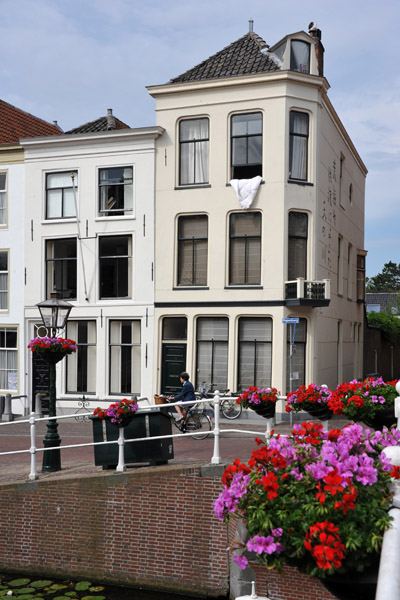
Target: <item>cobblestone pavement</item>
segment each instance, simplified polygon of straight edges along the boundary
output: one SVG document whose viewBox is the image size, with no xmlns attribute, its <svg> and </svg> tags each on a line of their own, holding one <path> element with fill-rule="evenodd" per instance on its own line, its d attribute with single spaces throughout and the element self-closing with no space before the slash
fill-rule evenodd
<svg viewBox="0 0 400 600">
<path fill-rule="evenodd" d="M 30 434 L 29 423 L 16 423 L 0 425 L 0 452 L 23 451 L 18 454 L 0 456 L 0 485 L 18 483 L 29 481 L 30 465 Z M 253 440 L 257 436 L 262 437 L 266 429 L 266 421 L 260 417 L 253 419 L 240 419 L 233 421 L 221 421 L 220 453 L 222 462 L 230 462 L 236 458 L 247 461 L 255 445 Z M 61 478 L 109 475 L 116 471 L 103 471 L 102 467 L 94 465 L 94 450 L 92 446 L 76 448 L 66 448 L 61 450 L 61 460 L 62 470 L 54 473 L 41 473 L 42 451 L 36 452 L 39 481 L 52 480 Z M 212 435 L 202 441 L 189 438 L 174 438 L 174 459 L 169 461 L 169 465 L 200 463 L 205 464 L 210 463 L 214 450 L 214 439 Z M 88 421 L 78 422 L 72 418 L 59 420 L 58 429 L 62 446 L 89 443 L 93 442 L 92 423 Z M 38 449 L 42 447 L 41 441 L 46 433 L 46 424 L 42 422 L 37 424 L 36 442 Z M 282 434 L 289 433 L 291 428 L 289 422 L 285 421 L 275 425 L 274 430 Z M 342 427 L 347 421 L 335 418 L 330 423 L 330 427 Z M 127 469 L 149 467 L 145 464 Z M 168 468 L 167 464 L 150 468 Z"/>
</svg>

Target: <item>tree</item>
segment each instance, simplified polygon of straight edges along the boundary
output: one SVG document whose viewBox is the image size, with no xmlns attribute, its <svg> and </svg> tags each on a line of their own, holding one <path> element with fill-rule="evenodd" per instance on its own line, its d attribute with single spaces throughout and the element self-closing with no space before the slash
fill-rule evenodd
<svg viewBox="0 0 400 600">
<path fill-rule="evenodd" d="M 390 261 L 384 264 L 382 272 L 373 277 L 367 279 L 366 292 L 388 292 L 395 293 L 400 292 L 400 265 Z"/>
<path fill-rule="evenodd" d="M 393 343 L 398 343 L 400 340 L 400 320 L 398 317 L 388 314 L 380 312 L 371 312 L 367 314 L 368 326 L 376 327 L 382 330 L 383 333 L 386 338 Z"/>
</svg>

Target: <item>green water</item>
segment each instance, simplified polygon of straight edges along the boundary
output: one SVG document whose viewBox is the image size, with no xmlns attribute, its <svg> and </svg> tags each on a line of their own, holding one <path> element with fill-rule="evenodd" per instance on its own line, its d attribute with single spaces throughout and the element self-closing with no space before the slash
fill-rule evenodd
<svg viewBox="0 0 400 600">
<path fill-rule="evenodd" d="M 182 600 L 193 597 L 138 589 L 97 584 L 86 580 L 78 581 L 29 577 L 6 574 L 0 574 L 0 600 L 9 600 L 13 599 L 20 600 L 157 600 Z"/>
</svg>

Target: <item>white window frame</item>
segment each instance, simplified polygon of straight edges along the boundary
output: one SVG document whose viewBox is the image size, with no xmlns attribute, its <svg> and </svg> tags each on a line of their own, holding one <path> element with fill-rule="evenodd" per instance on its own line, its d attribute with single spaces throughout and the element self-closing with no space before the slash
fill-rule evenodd
<svg viewBox="0 0 400 600">
<path fill-rule="evenodd" d="M 210 118 L 206 115 L 198 115 L 185 118 L 179 120 L 177 124 L 177 178 L 179 187 L 188 187 L 209 186 L 210 174 Z M 184 140 L 181 139 L 181 127 L 183 123 L 191 121 L 200 121 L 202 120 L 207 121 L 208 131 L 207 137 L 196 139 L 196 138 Z M 182 150 L 184 146 L 190 147 L 189 145 L 194 147 L 189 153 L 189 157 L 193 156 L 193 167 L 189 169 L 191 177 L 188 176 L 188 181 L 182 181 L 182 159 L 183 155 Z M 208 145 L 205 154 L 202 158 L 204 161 L 204 176 L 202 180 L 197 180 L 195 155 L 203 155 L 201 150 L 196 151 L 197 145 L 205 143 L 205 141 Z"/>
<path fill-rule="evenodd" d="M 0 353 L 6 352 L 5 366 L 0 366 L 0 373 L 7 372 L 7 383 L 9 383 L 9 373 L 16 373 L 17 378 L 17 382 L 16 386 L 10 387 L 9 386 L 5 387 L 1 387 L 2 380 L 2 376 L 0 376 L 0 390 L 6 392 L 14 392 L 18 391 L 19 383 L 19 330 L 18 326 L 7 325 L 7 326 L 0 326 L 0 332 L 5 332 L 6 335 L 8 330 L 16 333 L 16 347 L 7 347 L 6 343 L 4 346 L 0 345 Z M 11 368 L 9 366 L 8 356 L 7 352 L 11 352 L 15 353 L 15 367 Z M 0 365 L 2 365 L 2 361 L 0 357 Z M 1 335 L 0 337 L 0 343 L 1 345 Z"/>
<path fill-rule="evenodd" d="M 4 209 L 3 207 L 5 217 L 4 218 L 4 222 L 1 222 L 1 217 L 0 220 L 0 228 L 4 228 L 8 227 L 8 174 L 8 170 L 6 170 L 0 169 L 0 175 L 5 175 L 5 184 L 3 189 L 0 188 L 0 195 L 4 193 Z"/>
<path fill-rule="evenodd" d="M 68 320 L 67 327 L 67 337 L 76 341 L 77 351 L 67 357 L 67 362 L 65 388 L 67 394 L 79 394 L 92 395 L 96 394 L 97 356 L 96 347 L 97 349 L 97 323 L 96 319 L 78 320 Z M 86 348 L 87 353 L 86 362 L 86 389 L 81 389 L 79 373 L 80 364 L 80 353 L 83 348 Z M 78 337 L 79 327 L 81 324 L 85 324 L 87 328 L 87 334 L 88 340 L 83 343 Z M 90 341 L 90 333 L 89 329 L 94 326 L 94 336 L 92 341 Z M 94 389 L 88 391 L 89 384 L 89 380 L 94 381 Z"/>
<path fill-rule="evenodd" d="M 102 165 L 97 168 L 97 204 L 96 213 L 98 219 L 111 219 L 109 218 L 120 219 L 133 218 L 135 215 L 135 164 L 115 164 L 113 165 Z M 111 187 L 112 185 L 119 186 L 123 186 L 125 192 L 125 185 L 131 185 L 132 201 L 132 207 L 125 208 L 125 193 L 124 196 L 124 208 L 115 208 L 116 198 L 113 204 L 110 197 L 109 201 L 111 202 L 108 209 L 102 209 L 101 204 L 102 198 L 102 194 L 101 192 L 102 188 Z M 132 184 L 127 184 L 123 183 L 107 184 L 101 185 L 101 173 L 104 171 L 109 171 L 113 169 L 131 169 L 132 173 Z"/>
<path fill-rule="evenodd" d="M 44 206 L 45 213 L 44 217 L 46 221 L 53 221 L 71 219 L 76 219 L 76 208 L 75 201 L 73 198 L 73 189 L 75 186 L 76 200 L 78 204 L 78 196 L 79 184 L 78 173 L 77 169 L 71 169 L 69 170 L 45 171 L 44 176 L 45 208 Z M 56 216 L 49 216 L 49 201 L 48 192 L 52 190 L 61 190 L 61 214 Z M 71 180 L 71 184 L 52 188 L 53 187 L 48 187 L 48 178 L 52 176 L 61 175 L 69 176 L 73 173 L 74 175 L 74 181 Z M 64 216 L 65 190 L 71 190 L 72 194 L 74 214 Z"/>
<path fill-rule="evenodd" d="M 108 364 L 109 396 L 132 395 L 141 395 L 141 377 L 142 355 L 142 328 L 141 319 L 133 319 L 110 319 L 108 322 L 108 353 L 109 357 Z M 131 348 L 131 371 L 130 375 L 131 379 L 131 389 L 127 390 L 121 391 L 122 385 L 121 377 L 122 373 L 121 361 L 123 348 Z M 131 338 L 131 342 L 122 342 L 122 324 L 126 324 L 135 325 L 139 333 L 139 341 Z M 113 324 L 119 325 L 119 333 L 118 340 L 114 340 L 112 328 Z M 119 388 L 117 391 L 113 388 L 116 383 Z M 137 359 L 135 363 L 135 348 L 136 350 L 136 357 Z M 118 333 L 117 327 L 114 332 Z M 119 383 L 116 379 L 119 378 Z M 135 331 L 132 329 L 134 335 Z M 135 378 L 135 371 L 137 376 Z M 116 366 L 115 361 L 118 363 Z"/>
<path fill-rule="evenodd" d="M 10 253 L 9 249 L 4 249 L 0 248 L 0 254 L 7 254 L 7 270 L 0 270 L 0 275 L 5 275 L 4 279 L 6 282 L 6 286 L 4 290 L 0 288 L 0 292 L 6 294 L 6 307 L 1 308 L 1 301 L 0 304 L 0 312 L 5 313 L 9 312 L 9 308 L 10 302 L 9 303 L 10 285 L 9 277 L 10 269 Z"/>
</svg>

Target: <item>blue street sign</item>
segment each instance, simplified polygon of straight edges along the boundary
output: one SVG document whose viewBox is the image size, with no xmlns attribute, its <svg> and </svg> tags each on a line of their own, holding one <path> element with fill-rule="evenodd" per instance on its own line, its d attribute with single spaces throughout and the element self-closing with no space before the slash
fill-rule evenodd
<svg viewBox="0 0 400 600">
<path fill-rule="evenodd" d="M 295 318 L 284 318 L 282 319 L 282 323 L 291 324 L 298 324 L 299 322 L 299 318 L 293 317 Z"/>
</svg>

